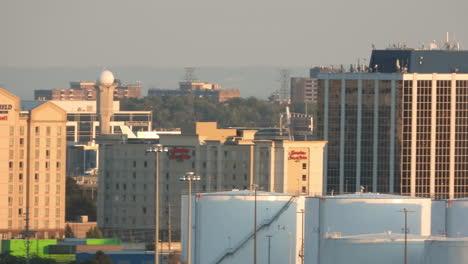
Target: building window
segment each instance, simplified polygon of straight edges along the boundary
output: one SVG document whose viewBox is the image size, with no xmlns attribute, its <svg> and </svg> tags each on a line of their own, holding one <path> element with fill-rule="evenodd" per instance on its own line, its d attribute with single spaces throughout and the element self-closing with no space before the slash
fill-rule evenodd
<svg viewBox="0 0 468 264">
<path fill-rule="evenodd" d="M 132 173 L 133 179 L 136 179 L 136 172 L 134 172 Z"/>
<path fill-rule="evenodd" d="M 18 210 L 18 215 L 22 215 L 22 208 L 21 208 L 19 209 Z"/>
<path fill-rule="evenodd" d="M 307 192 L 307 190 L 306 186 L 302 186 L 302 191 L 303 193 Z"/>
<path fill-rule="evenodd" d="M 8 205 L 11 206 L 12 206 L 13 202 L 13 198 L 12 197 L 8 197 Z"/>
<path fill-rule="evenodd" d="M 49 162 L 45 162 L 45 168 L 48 169 L 49 169 Z"/>
<path fill-rule="evenodd" d="M 49 136 L 50 136 L 51 129 L 50 126 L 47 126 L 46 129 L 46 135 Z"/>
<path fill-rule="evenodd" d="M 39 175 L 40 174 L 36 173 L 34 174 L 34 178 L 36 181 L 39 180 Z"/>
<path fill-rule="evenodd" d="M 51 151 L 47 150 L 45 152 L 47 158 L 51 157 L 50 156 L 50 152 Z"/>
<path fill-rule="evenodd" d="M 20 138 L 19 142 L 21 147 L 22 146 L 24 145 L 24 139 L 22 138 Z"/>
<path fill-rule="evenodd" d="M 60 162 L 56 162 L 56 168 L 60 168 Z"/>
<path fill-rule="evenodd" d="M 136 161 L 133 161 L 133 166 L 135 169 L 136 165 Z"/>
<path fill-rule="evenodd" d="M 146 207 L 143 207 L 142 209 L 144 215 L 145 213 L 146 215 L 147 211 Z"/>
<path fill-rule="evenodd" d="M 302 175 L 302 181 L 306 181 L 307 180 L 307 176 L 305 175 L 306 174 Z"/>
<path fill-rule="evenodd" d="M 12 169 L 13 167 L 13 162 L 10 161 L 9 164 L 9 168 Z"/>
<path fill-rule="evenodd" d="M 20 161 L 19 164 L 19 168 L 23 168 L 23 162 Z"/>
<path fill-rule="evenodd" d="M 302 163 L 302 169 L 307 169 L 307 164 L 306 163 Z"/>
<path fill-rule="evenodd" d="M 40 129 L 37 125 L 35 128 L 35 135 L 38 136 L 39 136 L 40 132 Z"/>
<path fill-rule="evenodd" d="M 144 161 L 144 167 L 147 167 L 148 164 L 147 161 Z"/>
</svg>

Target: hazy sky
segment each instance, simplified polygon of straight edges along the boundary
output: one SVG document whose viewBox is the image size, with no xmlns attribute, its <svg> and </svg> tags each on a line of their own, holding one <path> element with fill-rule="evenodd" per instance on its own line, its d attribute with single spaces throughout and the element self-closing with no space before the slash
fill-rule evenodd
<svg viewBox="0 0 468 264">
<path fill-rule="evenodd" d="M 0 67 L 116 67 L 139 66 L 149 67 L 220 66 L 234 67 L 243 66 L 305 66 L 348 63 L 355 62 L 358 57 L 368 58 L 372 44 L 384 49 L 389 43 L 404 42 L 413 47 L 435 40 L 444 40 L 446 31 L 454 32 L 464 48 L 468 48 L 468 0 L 328 0 L 324 1 L 308 0 L 184 0 L 0 0 Z"/>
</svg>

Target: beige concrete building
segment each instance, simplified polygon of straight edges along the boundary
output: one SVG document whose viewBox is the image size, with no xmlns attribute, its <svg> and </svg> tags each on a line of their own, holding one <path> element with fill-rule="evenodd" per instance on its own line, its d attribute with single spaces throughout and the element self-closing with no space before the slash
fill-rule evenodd
<svg viewBox="0 0 468 264">
<path fill-rule="evenodd" d="M 16 96 L 3 89 L 0 89 L 0 234 L 1 238 L 21 237 L 20 232 L 25 229 L 27 219 L 29 218 L 29 229 L 38 232 L 34 235 L 39 238 L 46 237 L 60 237 L 63 232 L 65 215 L 65 175 L 66 153 L 66 113 L 61 108 L 50 102 L 25 105 L 21 106 L 20 99 Z"/>
<path fill-rule="evenodd" d="M 181 135 L 160 135 L 159 143 L 169 148 L 169 153 L 160 153 L 160 213 L 161 237 L 164 242 L 167 238 L 168 230 L 172 229 L 173 239 L 178 239 L 180 227 L 180 195 L 187 190 L 187 182 L 180 182 L 179 178 L 187 172 L 194 172 L 201 176 L 201 181 L 193 184 L 194 191 L 214 191 L 238 189 L 247 189 L 253 184 L 257 184 L 261 190 L 274 192 L 297 193 L 308 195 L 322 195 L 324 173 L 323 168 L 325 142 L 303 141 L 299 142 L 264 140 L 255 140 L 255 130 L 218 129 L 215 123 L 206 123 L 196 123 L 192 129 L 183 131 Z M 101 137 L 100 146 L 100 161 L 98 195 L 98 225 L 106 232 L 122 238 L 151 241 L 154 228 L 155 153 L 145 154 L 150 143 L 142 139 L 129 139 L 121 135 L 109 135 Z"/>
</svg>

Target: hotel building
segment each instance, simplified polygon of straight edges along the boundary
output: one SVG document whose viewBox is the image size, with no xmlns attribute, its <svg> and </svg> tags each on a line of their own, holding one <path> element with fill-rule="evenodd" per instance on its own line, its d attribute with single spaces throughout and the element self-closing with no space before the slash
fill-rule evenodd
<svg viewBox="0 0 468 264">
<path fill-rule="evenodd" d="M 65 217 L 65 175 L 66 153 L 66 112 L 51 102 L 42 102 L 34 104 L 21 104 L 20 99 L 16 96 L 3 89 L 0 89 L 0 186 L 0 237 L 4 239 L 25 237 L 20 233 L 25 230 L 27 223 L 32 232 L 30 237 L 45 238 L 62 237 Z"/>
<path fill-rule="evenodd" d="M 308 195 L 322 195 L 324 174 L 323 167 L 325 142 L 274 140 L 255 140 L 255 130 L 217 129 L 216 123 L 207 122 L 197 123 L 190 129 L 183 131 L 181 135 L 160 135 L 159 143 L 168 148 L 169 152 L 159 154 L 160 200 L 160 222 L 162 237 L 165 241 L 171 223 L 173 238 L 178 238 L 180 218 L 180 195 L 186 193 L 188 187 L 186 183 L 180 182 L 179 178 L 188 172 L 194 172 L 201 177 L 201 181 L 193 184 L 194 192 L 202 192 L 238 189 L 249 189 L 252 184 L 257 184 L 260 190 L 275 192 L 294 193 Z M 145 154 L 151 143 L 144 139 L 129 139 L 122 135 L 109 135 L 100 138 L 99 159 L 100 167 L 98 193 L 98 224 L 106 233 L 131 239 L 150 240 L 154 231 L 155 159 L 154 153 Z M 172 212 L 169 216 L 169 206 Z"/>
<path fill-rule="evenodd" d="M 320 139 L 328 141 L 326 156 L 326 192 L 342 193 L 359 191 L 362 187 L 369 192 L 401 193 L 407 195 L 445 199 L 450 199 L 468 196 L 468 67 L 468 52 L 451 50 L 381 50 L 373 52 L 369 72 L 319 74 L 317 131 Z"/>
</svg>

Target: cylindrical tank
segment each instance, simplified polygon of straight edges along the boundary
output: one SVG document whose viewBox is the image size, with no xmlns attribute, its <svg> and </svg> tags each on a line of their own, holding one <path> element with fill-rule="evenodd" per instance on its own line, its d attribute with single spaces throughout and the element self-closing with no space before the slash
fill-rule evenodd
<svg viewBox="0 0 468 264">
<path fill-rule="evenodd" d="M 353 264 L 373 264 L 377 263 L 382 264 L 404 263 L 404 234 L 374 234 L 372 235 L 354 236 L 339 238 L 341 237 L 332 237 L 323 239 L 321 244 L 320 253 L 320 264 L 336 264 L 340 263 Z M 407 263 L 416 264 L 423 264 L 424 254 L 424 243 L 425 237 L 409 236 L 407 247 Z"/>
<path fill-rule="evenodd" d="M 191 241 L 193 262 L 198 264 L 211 263 L 233 264 L 242 263 L 252 263 L 253 257 L 254 240 L 256 243 L 258 263 L 300 263 L 302 235 L 302 218 L 304 210 L 304 197 L 279 193 L 244 191 L 233 191 L 231 192 L 224 192 L 200 194 L 192 197 L 192 232 Z M 182 198 L 181 220 L 182 240 L 182 256 L 185 257 L 187 253 L 187 220 L 188 216 L 187 207 L 187 197 L 185 194 Z M 254 234 L 254 221 L 257 226 L 257 232 Z"/>
<path fill-rule="evenodd" d="M 453 238 L 447 238 L 449 239 L 427 240 L 425 243 L 425 259 L 424 264 L 464 264 L 468 263 L 468 238 L 463 238 L 459 239 Z"/>
<path fill-rule="evenodd" d="M 446 220 L 448 237 L 468 237 L 468 199 L 464 198 L 465 199 L 447 200 L 447 216 Z"/>
<path fill-rule="evenodd" d="M 407 227 L 411 235 L 427 236 L 431 235 L 431 208 L 432 204 L 430 198 L 422 198 L 384 194 L 368 193 L 357 193 L 345 195 L 317 197 L 310 197 L 306 198 L 306 209 L 305 258 L 307 263 L 315 264 L 318 263 L 318 254 L 321 243 L 321 239 L 331 234 L 336 234 L 340 236 L 348 236 L 381 233 L 385 232 L 400 233 L 404 230 L 404 226 L 405 219 L 404 208 L 408 209 L 407 218 Z"/>
</svg>

